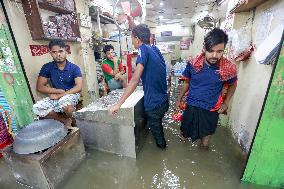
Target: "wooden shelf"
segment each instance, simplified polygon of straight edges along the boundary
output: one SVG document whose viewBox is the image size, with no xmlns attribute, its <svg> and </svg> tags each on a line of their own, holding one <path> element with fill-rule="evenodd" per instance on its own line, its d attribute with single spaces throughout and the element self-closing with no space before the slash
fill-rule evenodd
<svg viewBox="0 0 284 189">
<path fill-rule="evenodd" d="M 54 13 L 65 14 L 72 14 L 73 20 L 75 20 L 75 22 L 71 24 L 72 30 L 75 35 L 76 39 L 64 39 L 58 37 L 58 39 L 61 39 L 65 41 L 75 42 L 79 41 L 77 39 L 80 38 L 79 22 L 78 17 L 78 16 L 76 12 L 75 0 L 71 0 L 74 1 L 74 11 L 70 11 L 58 6 L 49 3 L 44 0 L 22 0 L 22 4 L 25 15 L 27 21 L 31 36 L 33 40 L 51 40 L 52 38 L 46 36 L 44 32 L 43 25 L 43 23 L 40 10 L 45 9 L 43 10 L 48 10 Z"/>
<path fill-rule="evenodd" d="M 249 11 L 265 2 L 269 0 L 248 0 L 248 3 L 238 4 L 230 11 L 230 13 L 234 13 L 245 12 Z"/>
<path fill-rule="evenodd" d="M 80 42 L 76 39 L 67 39 L 55 38 L 43 37 L 42 40 L 49 40 L 56 39 L 60 39 L 67 42 Z"/>
<path fill-rule="evenodd" d="M 106 16 L 101 14 L 100 17 L 102 19 L 109 22 L 110 23 L 114 24 L 115 22 L 113 18 Z"/>
<path fill-rule="evenodd" d="M 75 11 L 70 11 L 63 8 L 59 6 L 53 5 L 52 4 L 40 1 L 38 1 L 39 8 L 46 10 L 47 10 L 58 13 L 65 14 L 71 14 Z"/>
<path fill-rule="evenodd" d="M 117 40 L 106 38 L 102 38 L 102 40 L 100 41 L 105 42 L 119 42 Z"/>
<path fill-rule="evenodd" d="M 100 15 L 100 22 L 103 24 L 115 24 L 115 22 L 113 18 L 103 15 Z M 93 21 L 97 21 L 97 16 L 95 15 L 91 15 L 91 17 Z"/>
</svg>

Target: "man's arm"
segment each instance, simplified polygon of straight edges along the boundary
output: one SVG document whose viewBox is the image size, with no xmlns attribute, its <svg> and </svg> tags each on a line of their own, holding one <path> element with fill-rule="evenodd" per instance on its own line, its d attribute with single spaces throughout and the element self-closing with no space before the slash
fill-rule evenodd
<svg viewBox="0 0 284 189">
<path fill-rule="evenodd" d="M 58 94 L 50 94 L 50 98 L 55 100 L 60 98 L 67 94 L 71 94 L 80 93 L 82 89 L 82 77 L 79 77 L 75 78 L 75 86 L 69 90 L 67 91 L 62 90 L 65 92 Z"/>
<path fill-rule="evenodd" d="M 190 69 L 191 71 L 191 65 L 188 63 L 184 71 L 183 70 L 183 74 L 182 75 L 187 79 L 184 82 L 183 86 L 181 90 L 181 92 L 176 104 L 177 108 L 179 108 L 181 102 L 183 97 L 188 90 L 189 88 L 189 83 L 191 76 Z"/>
<path fill-rule="evenodd" d="M 75 78 L 75 86 L 69 90 L 64 93 L 66 94 L 71 94 L 80 93 L 82 90 L 82 77 L 79 77 Z"/>
<path fill-rule="evenodd" d="M 112 75 L 113 76 L 115 76 L 118 72 L 119 74 L 119 70 L 118 61 L 116 57 L 115 56 L 112 60 L 114 64 L 114 69 Z"/>
<path fill-rule="evenodd" d="M 237 82 L 233 83 L 235 84 L 229 85 L 226 97 L 224 101 L 224 103 L 228 105 L 231 99 L 234 94 L 237 87 Z"/>
<path fill-rule="evenodd" d="M 177 107 L 179 107 L 183 97 L 188 90 L 189 88 L 189 79 L 188 79 L 186 80 L 185 80 L 181 90 L 180 95 L 177 101 Z"/>
<path fill-rule="evenodd" d="M 114 69 L 112 69 L 108 64 L 104 64 L 103 62 L 102 66 L 102 70 L 111 76 L 114 77 L 118 74 L 120 73 L 118 67 L 118 65 L 116 64 L 114 64 Z"/>
<path fill-rule="evenodd" d="M 36 87 L 38 92 L 45 94 L 60 94 L 65 92 L 64 90 L 60 89 L 52 88 L 48 86 L 47 87 L 48 81 L 48 79 L 44 77 L 40 76 L 39 76 L 37 80 L 37 84 Z"/>
<path fill-rule="evenodd" d="M 234 82 L 234 83 L 228 86 L 227 94 L 226 95 L 225 99 L 218 112 L 219 113 L 223 113 L 228 109 L 229 103 L 231 99 L 235 92 L 237 86 L 237 82 Z"/>
<path fill-rule="evenodd" d="M 120 73 L 125 74 L 126 73 L 125 66 L 121 61 L 120 65 L 120 69 L 119 67 Z"/>
<path fill-rule="evenodd" d="M 125 101 L 133 92 L 136 88 L 140 80 L 141 76 L 143 72 L 144 66 L 141 64 L 137 64 L 137 66 L 134 73 L 132 78 L 126 88 L 125 91 L 120 99 L 117 103 L 116 105 L 110 107 L 108 110 L 110 114 L 116 114 L 118 110 Z"/>
<path fill-rule="evenodd" d="M 121 79 L 123 74 L 125 74 L 125 72 L 124 67 L 122 63 L 120 63 L 119 66 L 119 71 L 114 77 L 115 80 Z"/>
</svg>

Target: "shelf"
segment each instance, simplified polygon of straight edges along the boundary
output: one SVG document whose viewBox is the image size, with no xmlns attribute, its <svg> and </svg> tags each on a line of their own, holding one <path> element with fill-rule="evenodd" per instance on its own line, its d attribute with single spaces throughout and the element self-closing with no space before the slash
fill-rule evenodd
<svg viewBox="0 0 284 189">
<path fill-rule="evenodd" d="M 65 14 L 71 14 L 75 11 L 70 11 L 63 8 L 59 6 L 53 5 L 49 3 L 41 1 L 38 1 L 39 8 L 46 10 L 47 10 L 58 13 Z"/>
<path fill-rule="evenodd" d="M 248 3 L 238 4 L 229 12 L 232 13 L 237 13 L 250 11 L 252 9 L 258 6 L 267 1 L 269 0 L 248 0 Z"/>
<path fill-rule="evenodd" d="M 100 15 L 100 22 L 103 24 L 115 24 L 115 22 L 113 18 L 103 15 Z M 97 16 L 95 15 L 91 15 L 91 17 L 93 21 L 97 21 Z"/>
<path fill-rule="evenodd" d="M 77 39 L 69 39 L 55 38 L 44 37 L 40 40 L 49 40 L 56 39 L 60 39 L 66 42 L 79 42 L 79 38 Z"/>
<path fill-rule="evenodd" d="M 76 12 L 76 8 L 75 1 L 73 0 L 69 0 L 74 2 L 74 11 L 69 11 L 63 8 L 49 3 L 45 0 L 22 0 L 22 4 L 25 15 L 30 32 L 31 36 L 33 40 L 49 40 L 53 39 L 45 36 L 45 32 L 43 27 L 43 23 L 41 15 L 41 10 L 46 10 L 50 11 L 54 13 L 67 14 L 72 14 L 72 20 L 75 21 L 71 23 L 72 30 L 75 35 L 76 39 L 62 39 L 65 41 L 73 42 L 77 42 L 80 38 L 79 22 L 77 13 Z"/>
<path fill-rule="evenodd" d="M 117 40 L 106 38 L 102 38 L 101 41 L 104 42 L 119 42 Z"/>
</svg>

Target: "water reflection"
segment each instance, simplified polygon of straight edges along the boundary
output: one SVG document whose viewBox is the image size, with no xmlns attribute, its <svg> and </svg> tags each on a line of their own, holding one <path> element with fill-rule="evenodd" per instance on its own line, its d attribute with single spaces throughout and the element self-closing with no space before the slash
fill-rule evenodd
<svg viewBox="0 0 284 189">
<path fill-rule="evenodd" d="M 163 170 L 161 174 L 162 175 L 156 174 L 154 175 L 152 179 L 152 181 L 151 188 L 155 188 L 159 189 L 166 188 L 172 189 L 176 189 L 180 188 L 180 181 L 178 176 L 177 176 L 168 169 L 167 168 L 165 161 L 163 159 Z"/>
</svg>

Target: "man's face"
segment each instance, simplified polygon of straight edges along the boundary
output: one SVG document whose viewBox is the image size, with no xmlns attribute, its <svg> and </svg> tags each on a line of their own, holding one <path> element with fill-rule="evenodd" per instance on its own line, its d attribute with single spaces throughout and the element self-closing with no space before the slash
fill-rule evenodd
<svg viewBox="0 0 284 189">
<path fill-rule="evenodd" d="M 139 47 L 139 40 L 136 36 L 135 38 L 132 34 L 132 43 L 135 49 L 138 49 Z"/>
<path fill-rule="evenodd" d="M 207 62 L 211 64 L 216 64 L 222 57 L 224 53 L 225 46 L 222 42 L 221 44 L 218 44 L 212 47 L 209 51 L 205 51 L 205 54 Z"/>
<path fill-rule="evenodd" d="M 110 50 L 106 52 L 106 55 L 107 59 L 112 60 L 115 55 L 113 49 L 110 49 Z"/>
<path fill-rule="evenodd" d="M 55 61 L 59 63 L 61 63 L 65 61 L 66 59 L 66 52 L 65 48 L 63 48 L 57 45 L 55 45 L 50 49 L 50 53 L 54 60 Z"/>
</svg>

